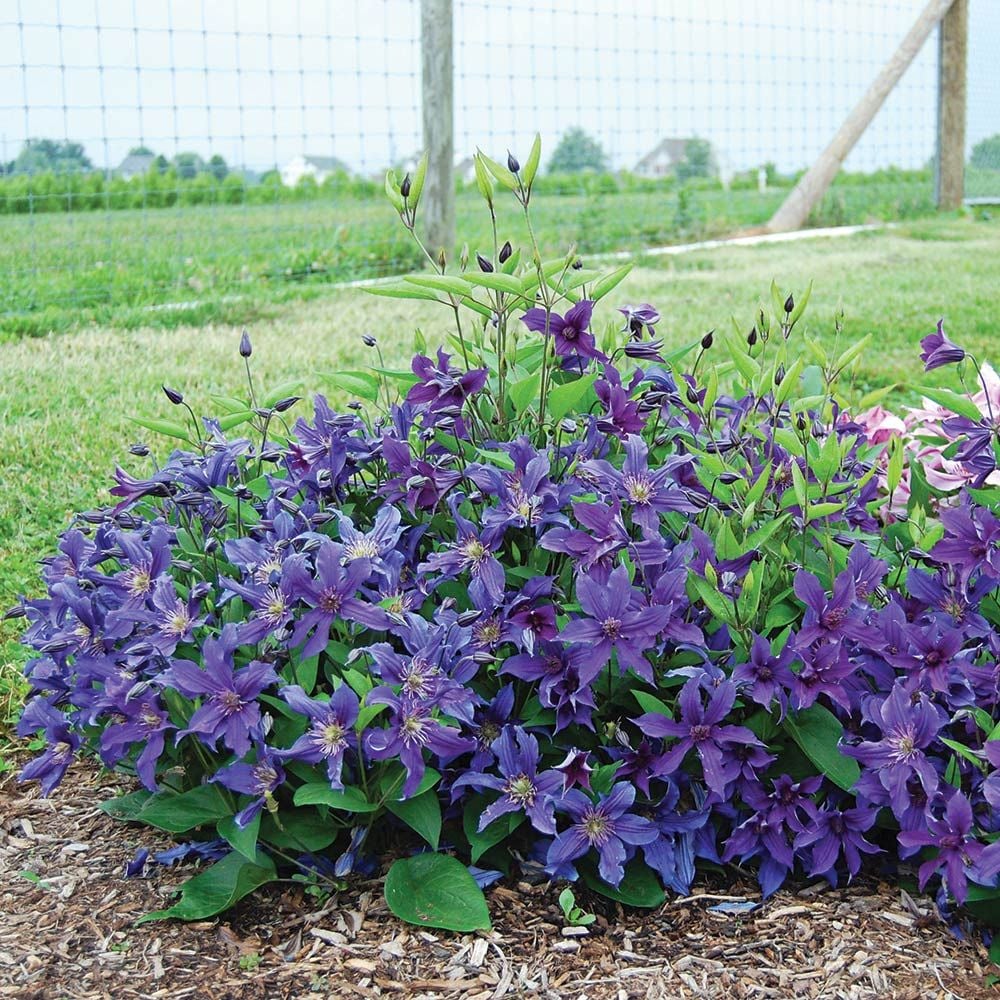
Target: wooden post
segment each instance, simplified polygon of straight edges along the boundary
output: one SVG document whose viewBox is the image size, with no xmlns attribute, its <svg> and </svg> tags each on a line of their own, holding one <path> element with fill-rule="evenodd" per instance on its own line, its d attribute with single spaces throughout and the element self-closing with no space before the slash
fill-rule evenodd
<svg viewBox="0 0 1000 1000">
<path fill-rule="evenodd" d="M 962 206 L 964 191 L 967 75 L 968 0 L 955 0 L 941 23 L 939 54 L 939 78 L 936 186 L 937 202 L 939 209 L 955 210 Z"/>
<path fill-rule="evenodd" d="M 420 206 L 428 249 L 436 256 L 441 247 L 450 255 L 454 250 L 455 234 L 454 141 L 453 130 L 453 30 L 452 0 L 421 0 L 422 90 L 422 115 L 424 147 L 428 157 L 428 167 Z"/>
<path fill-rule="evenodd" d="M 784 232 L 800 228 L 815 205 L 820 201 L 848 155 L 920 50 L 930 34 L 950 8 L 954 0 L 930 0 L 895 52 L 846 119 L 827 147 L 798 183 L 765 227 L 766 232 Z"/>
</svg>

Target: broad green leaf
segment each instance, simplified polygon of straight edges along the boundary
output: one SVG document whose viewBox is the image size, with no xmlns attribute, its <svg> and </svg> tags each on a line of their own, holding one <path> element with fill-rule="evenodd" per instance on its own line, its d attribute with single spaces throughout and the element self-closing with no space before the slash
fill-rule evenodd
<svg viewBox="0 0 1000 1000">
<path fill-rule="evenodd" d="M 629 906 L 651 909 L 661 906 L 665 901 L 666 895 L 655 873 L 645 864 L 638 860 L 634 860 L 626 867 L 624 877 L 617 888 L 611 887 L 601 878 L 591 862 L 587 861 L 579 865 L 580 873 L 589 888 L 601 895 Z"/>
<path fill-rule="evenodd" d="M 329 816 L 321 816 L 315 808 L 282 808 L 277 817 L 269 813 L 263 813 L 259 838 L 262 843 L 271 844 L 283 850 L 293 850 L 297 853 L 313 853 L 329 846 L 336 838 L 342 827 L 341 823 L 336 822 Z"/>
<path fill-rule="evenodd" d="M 689 583 L 695 590 L 697 595 L 714 616 L 724 622 L 731 625 L 736 623 L 735 610 L 731 602 L 719 592 L 715 585 L 705 579 L 698 576 L 692 571 L 689 575 Z"/>
<path fill-rule="evenodd" d="M 379 381 L 375 376 L 367 372 L 354 371 L 335 372 L 326 376 L 327 380 L 335 387 L 349 394 L 372 402 L 377 399 L 379 391 Z"/>
<path fill-rule="evenodd" d="M 372 285 L 363 286 L 363 290 L 369 294 L 384 297 L 442 302 L 432 291 L 411 286 L 401 281 Z"/>
<path fill-rule="evenodd" d="M 650 713 L 661 714 L 668 718 L 673 718 L 673 712 L 667 704 L 655 696 L 646 692 L 639 690 L 634 690 L 630 693 L 645 713 Z"/>
<path fill-rule="evenodd" d="M 229 414 L 218 419 L 219 427 L 223 432 L 227 432 L 235 427 L 252 420 L 255 415 L 253 410 L 245 410 Z"/>
<path fill-rule="evenodd" d="M 402 280 L 418 287 L 431 289 L 461 296 L 469 295 L 470 290 L 467 282 L 454 275 L 409 275 Z"/>
<path fill-rule="evenodd" d="M 595 282 L 593 287 L 591 296 L 594 301 L 598 301 L 606 295 L 625 279 L 634 266 L 630 263 L 619 268 Z"/>
<path fill-rule="evenodd" d="M 915 390 L 933 401 L 959 415 L 978 422 L 984 417 L 976 405 L 970 398 L 958 394 L 948 389 L 928 386 L 914 386 Z"/>
<path fill-rule="evenodd" d="M 852 790 L 860 775 L 858 761 L 841 753 L 838 744 L 843 735 L 843 727 L 833 714 L 821 705 L 815 703 L 809 708 L 786 717 L 782 725 L 813 763 L 832 781 L 847 792 Z"/>
<path fill-rule="evenodd" d="M 172 833 L 181 833 L 219 820 L 232 814 L 232 808 L 220 787 L 215 784 L 204 784 L 179 794 L 171 792 L 158 792 L 147 801 L 137 818 L 141 822 Z"/>
<path fill-rule="evenodd" d="M 261 817 L 259 812 L 247 826 L 241 829 L 237 826 L 234 817 L 225 817 L 217 823 L 216 828 L 219 835 L 236 851 L 248 860 L 254 862 L 256 858 L 258 837 L 261 823 Z"/>
<path fill-rule="evenodd" d="M 523 181 L 526 187 L 530 188 L 539 166 L 541 153 L 541 138 L 539 133 L 536 133 L 529 154 L 521 172 Z"/>
<path fill-rule="evenodd" d="M 463 828 L 471 850 L 470 858 L 474 865 L 488 849 L 506 840 L 526 819 L 524 812 L 515 811 L 501 816 L 488 825 L 480 832 L 478 828 L 481 815 L 489 803 L 484 795 L 475 795 L 465 804 L 463 812 Z"/>
<path fill-rule="evenodd" d="M 522 282 L 514 276 L 499 272 L 472 272 L 464 275 L 462 280 L 469 285 L 485 287 L 493 290 L 512 294 L 520 298 L 522 294 Z M 464 294 L 469 294 L 467 286 Z"/>
<path fill-rule="evenodd" d="M 944 737 L 940 737 L 941 742 L 952 750 L 957 754 L 965 759 L 981 770 L 985 770 L 986 764 L 972 749 L 956 741 Z"/>
<path fill-rule="evenodd" d="M 384 895 L 390 910 L 399 918 L 413 924 L 461 932 L 491 929 L 488 907 L 482 891 L 463 864 L 454 858 L 440 853 L 425 853 L 409 858 L 397 860 L 388 871 L 384 886 Z"/>
<path fill-rule="evenodd" d="M 348 786 L 341 790 L 333 790 L 327 782 L 302 785 L 295 791 L 293 801 L 296 806 L 323 805 L 339 810 L 352 813 L 361 813 L 374 812 L 379 808 L 377 804 L 369 802 L 358 788 Z"/>
<path fill-rule="evenodd" d="M 301 379 L 295 380 L 288 380 L 274 387 L 261 397 L 260 402 L 263 407 L 268 408 L 272 407 L 280 401 L 296 394 L 301 390 L 303 384 Z"/>
<path fill-rule="evenodd" d="M 492 159 L 480 150 L 477 150 L 478 154 L 486 168 L 500 184 L 512 191 L 518 190 L 518 181 L 514 174 L 508 169 Z"/>
<path fill-rule="evenodd" d="M 144 428 L 168 437 L 190 443 L 191 429 L 177 422 L 156 419 L 132 418 L 132 422 Z"/>
<path fill-rule="evenodd" d="M 428 163 L 428 154 L 424 152 L 418 163 L 411 181 L 411 185 L 409 197 L 409 202 L 413 209 L 417 207 L 421 195 L 425 180 Z"/>
<path fill-rule="evenodd" d="M 404 207 L 404 202 L 399 189 L 399 184 L 394 169 L 388 169 L 385 176 L 384 187 L 386 196 L 397 212 L 402 212 Z"/>
<path fill-rule="evenodd" d="M 794 308 L 788 318 L 788 324 L 795 324 L 804 312 L 812 293 L 813 283 L 811 279 L 806 290 L 795 304 Z"/>
<path fill-rule="evenodd" d="M 421 794 L 402 801 L 387 800 L 386 807 L 428 842 L 433 849 L 437 851 L 442 825 L 442 817 L 440 803 L 436 793 L 432 788 Z"/>
<path fill-rule="evenodd" d="M 275 880 L 277 875 L 273 861 L 264 852 L 258 852 L 255 859 L 251 861 L 234 851 L 182 885 L 180 900 L 167 909 L 144 915 L 137 920 L 137 924 L 171 918 L 189 921 L 209 918 L 227 910 L 238 901 L 262 885 Z"/>
<path fill-rule="evenodd" d="M 511 385 L 508 391 L 508 395 L 514 406 L 515 412 L 519 416 L 525 412 L 532 402 L 538 399 L 540 386 L 540 372 L 536 372 Z"/>
<path fill-rule="evenodd" d="M 99 808 L 112 818 L 124 821 L 136 821 L 148 801 L 152 797 L 152 793 L 146 790 L 140 790 L 107 800 L 101 803 Z"/>
<path fill-rule="evenodd" d="M 494 188 L 494 183 L 483 161 L 482 154 L 478 153 L 473 157 L 476 183 L 480 193 L 489 204 L 492 205 Z"/>
<path fill-rule="evenodd" d="M 546 404 L 549 415 L 556 422 L 562 420 L 567 414 L 585 409 L 581 404 L 588 394 L 592 392 L 592 388 L 597 378 L 597 374 L 590 374 L 569 382 L 555 386 L 548 392 Z"/>
</svg>

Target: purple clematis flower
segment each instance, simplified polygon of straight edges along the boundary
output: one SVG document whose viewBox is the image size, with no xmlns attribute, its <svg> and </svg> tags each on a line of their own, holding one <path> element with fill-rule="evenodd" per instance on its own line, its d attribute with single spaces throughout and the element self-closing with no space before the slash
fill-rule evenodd
<svg viewBox="0 0 1000 1000">
<path fill-rule="evenodd" d="M 810 876 L 823 875 L 836 885 L 836 866 L 839 856 L 843 854 L 850 878 L 856 876 L 861 866 L 861 853 L 870 854 L 881 853 L 880 849 L 865 839 L 864 834 L 874 826 L 878 811 L 877 807 L 858 807 L 841 809 L 837 803 L 829 802 L 817 811 L 810 824 L 796 836 L 794 844 L 797 853 L 807 847 L 811 849 L 811 861 Z"/>
<path fill-rule="evenodd" d="M 360 706 L 358 696 L 347 684 L 341 684 L 327 701 L 309 698 L 300 686 L 290 685 L 279 689 L 279 696 L 293 709 L 310 720 L 310 727 L 289 748 L 275 752 L 278 758 L 284 760 L 299 760 L 309 763 L 325 763 L 331 787 L 337 791 L 343 788 L 341 773 L 346 752 L 357 747 L 354 725 L 358 718 Z"/>
<path fill-rule="evenodd" d="M 554 769 L 538 774 L 539 750 L 537 738 L 518 727 L 509 727 L 492 743 L 502 777 L 475 771 L 467 772 L 455 781 L 453 787 L 458 788 L 467 785 L 499 791 L 501 795 L 486 808 L 480 816 L 478 827 L 480 832 L 499 817 L 508 813 L 522 811 L 527 815 L 535 829 L 544 834 L 556 834 L 554 810 L 556 801 L 563 795 L 563 775 Z"/>
<path fill-rule="evenodd" d="M 653 328 L 659 321 L 661 317 L 659 312 L 649 303 L 643 303 L 639 305 L 628 305 L 617 310 L 625 316 L 626 328 L 630 333 L 631 339 L 636 340 L 641 339 L 644 330 L 653 337 Z"/>
<path fill-rule="evenodd" d="M 773 655 L 771 645 L 763 636 L 755 635 L 751 645 L 749 661 L 735 666 L 732 673 L 732 680 L 750 696 L 751 700 L 767 709 L 777 702 L 782 720 L 787 712 L 788 702 L 787 692 L 792 686 L 795 678 L 789 666 L 795 658 L 794 633 L 789 635 L 781 653 Z"/>
<path fill-rule="evenodd" d="M 374 568 L 381 570 L 385 556 L 393 551 L 402 533 L 400 510 L 391 505 L 383 505 L 378 510 L 371 530 L 367 533 L 359 531 L 355 526 L 351 518 L 342 512 L 336 512 L 338 520 L 340 540 L 343 546 L 342 557 L 343 561 L 368 560 Z"/>
<path fill-rule="evenodd" d="M 102 731 L 100 739 L 100 756 L 105 766 L 111 768 L 123 758 L 132 744 L 140 744 L 142 748 L 136 760 L 136 773 L 143 785 L 151 791 L 157 791 L 156 764 L 163 751 L 167 730 L 176 728 L 170 721 L 155 692 L 148 690 L 133 698 L 126 696 L 116 700 L 115 708 L 120 714 L 123 721 L 111 723 Z"/>
<path fill-rule="evenodd" d="M 451 356 L 439 348 L 436 363 L 426 356 L 418 355 L 413 359 L 412 370 L 420 379 L 407 393 L 406 402 L 412 405 L 427 404 L 430 411 L 435 412 L 449 408 L 460 408 L 468 398 L 481 390 L 486 384 L 488 373 L 486 369 L 475 369 L 465 372 L 450 365 Z"/>
<path fill-rule="evenodd" d="M 856 617 L 853 613 L 856 594 L 854 578 L 849 570 L 842 571 L 834 580 L 833 595 L 828 598 L 818 579 L 813 574 L 801 569 L 795 576 L 794 591 L 805 606 L 803 625 L 798 635 L 797 644 L 801 650 L 819 639 L 834 640 L 854 634 L 852 626 Z"/>
<path fill-rule="evenodd" d="M 249 825 L 266 805 L 273 802 L 272 794 L 285 781 L 285 774 L 278 757 L 274 752 L 265 746 L 257 747 L 256 759 L 254 763 L 237 762 L 221 769 L 209 780 L 219 783 L 236 792 L 253 796 L 253 801 L 237 813 L 234 818 L 236 826 L 241 829 Z"/>
<path fill-rule="evenodd" d="M 42 794 L 46 797 L 61 781 L 83 741 L 75 731 L 70 719 L 39 695 L 29 703 L 17 724 L 17 735 L 25 736 L 43 729 L 47 748 L 24 767 L 19 776 L 19 781 L 39 780 Z"/>
<path fill-rule="evenodd" d="M 794 707 L 799 710 L 810 707 L 821 695 L 825 695 L 848 711 L 852 709 L 851 700 L 843 684 L 855 673 L 855 668 L 851 661 L 845 644 L 840 642 L 830 642 L 808 649 L 800 649 L 799 655 L 802 660 L 802 666 L 798 673 L 793 674 L 791 690 Z"/>
<path fill-rule="evenodd" d="M 302 656 L 307 658 L 320 652 L 328 646 L 330 630 L 335 621 L 355 622 L 375 631 L 388 628 L 390 621 L 385 611 L 357 597 L 361 585 L 371 576 L 371 563 L 365 558 L 346 560 L 345 547 L 324 537 L 315 556 L 316 578 L 311 577 L 299 557 L 291 558 L 287 573 L 289 593 L 300 599 L 311 608 L 296 624 L 292 638 L 292 645 L 302 642 L 309 633 L 313 633 L 302 649 Z"/>
<path fill-rule="evenodd" d="M 594 305 L 593 301 L 584 299 L 572 306 L 564 316 L 537 307 L 529 310 L 520 318 L 530 330 L 553 336 L 556 355 L 562 357 L 598 358 L 604 360 L 604 355 L 597 350 L 594 336 L 589 330 Z"/>
<path fill-rule="evenodd" d="M 943 508 L 940 513 L 940 520 L 945 529 L 945 537 L 932 548 L 930 554 L 933 559 L 958 569 L 963 583 L 967 583 L 970 577 L 978 571 L 984 572 L 995 581 L 1000 579 L 1000 520 L 990 511 L 983 507 L 962 506 L 954 508 Z"/>
<path fill-rule="evenodd" d="M 215 746 L 221 737 L 224 744 L 240 757 L 247 753 L 253 740 L 263 740 L 260 710 L 257 698 L 265 690 L 280 683 L 272 665 L 257 660 L 238 670 L 234 669 L 233 653 L 239 642 L 236 625 L 225 626 L 219 639 L 206 639 L 203 648 L 204 668 L 188 660 L 176 660 L 161 679 L 165 684 L 176 687 L 186 698 L 202 698 L 202 703 L 189 720 L 188 728 L 177 733 L 177 741 L 189 734 L 196 734 L 207 744 Z"/>
<path fill-rule="evenodd" d="M 657 766 L 658 774 L 670 775 L 677 771 L 683 759 L 692 748 L 696 750 L 702 763 L 706 785 L 713 791 L 725 797 L 727 785 L 739 774 L 740 762 L 731 751 L 734 744 L 761 745 L 754 733 L 742 726 L 720 724 L 735 703 L 737 688 L 731 681 L 724 681 L 711 690 L 707 706 L 702 703 L 702 686 L 700 677 L 692 677 L 684 685 L 678 697 L 681 719 L 674 721 L 659 713 L 647 713 L 633 721 L 645 735 L 676 738 L 678 742 L 663 754 Z"/>
<path fill-rule="evenodd" d="M 423 752 L 426 748 L 445 763 L 464 753 L 475 750 L 475 741 L 462 735 L 458 729 L 447 727 L 431 715 L 431 708 L 428 704 L 408 698 L 403 698 L 383 688 L 380 694 L 373 692 L 367 698 L 369 704 L 387 704 L 392 712 L 388 727 L 367 730 L 365 734 L 365 750 L 373 760 L 398 758 L 407 772 L 402 792 L 404 798 L 413 795 L 423 778 L 426 768 Z"/>
<path fill-rule="evenodd" d="M 572 862 L 594 849 L 598 850 L 599 860 L 598 869 L 602 879 L 615 888 L 622 882 L 627 854 L 626 845 L 641 845 L 650 843 L 659 837 L 659 830 L 649 819 L 632 814 L 628 811 L 635 801 L 636 789 L 622 781 L 614 785 L 607 795 L 599 796 L 596 803 L 581 791 L 572 788 L 557 804 L 557 809 L 568 814 L 573 822 L 569 828 L 558 835 L 548 850 L 545 870 L 557 877 L 576 878 L 576 872 Z"/>
<path fill-rule="evenodd" d="M 841 746 L 842 752 L 856 759 L 866 768 L 876 771 L 882 784 L 889 793 L 893 810 L 897 816 L 905 812 L 909 805 L 908 781 L 912 776 L 918 778 L 926 794 L 932 796 L 938 785 L 938 775 L 923 750 L 934 742 L 943 722 L 937 710 L 922 692 L 914 702 L 904 684 L 897 683 L 878 707 L 873 721 L 881 728 L 882 738 L 879 742 L 862 742 L 854 746 Z"/>
<path fill-rule="evenodd" d="M 640 604 L 640 594 L 631 587 L 627 570 L 620 565 L 602 583 L 596 574 L 579 574 L 576 581 L 577 598 L 586 617 L 571 621 L 561 632 L 563 642 L 585 644 L 587 661 L 592 668 L 599 669 L 608 663 L 613 651 L 617 653 L 619 669 L 623 675 L 630 668 L 644 679 L 653 683 L 653 670 L 644 653 L 655 645 L 656 637 L 667 625 L 671 615 L 669 608 Z"/>
<path fill-rule="evenodd" d="M 970 835 L 973 824 L 973 815 L 969 800 L 957 790 L 948 801 L 943 818 L 929 820 L 926 830 L 903 830 L 898 835 L 900 844 L 909 847 L 929 846 L 937 848 L 938 854 L 919 867 L 919 886 L 922 891 L 932 875 L 941 871 L 948 889 L 958 904 L 964 903 L 968 893 L 967 885 L 969 880 L 982 884 L 992 884 L 1000 870 L 1000 841 L 985 846 Z"/>
<path fill-rule="evenodd" d="M 966 356 L 966 351 L 951 342 L 945 333 L 943 319 L 938 322 L 935 332 L 924 337 L 921 341 L 921 359 L 924 363 L 924 371 L 928 372 L 945 365 L 961 362 Z"/>
</svg>

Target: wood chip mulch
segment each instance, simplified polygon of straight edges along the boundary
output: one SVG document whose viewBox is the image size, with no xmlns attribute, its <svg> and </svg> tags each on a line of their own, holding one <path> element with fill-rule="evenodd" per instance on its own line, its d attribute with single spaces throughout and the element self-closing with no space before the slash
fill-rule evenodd
<svg viewBox="0 0 1000 1000">
<path fill-rule="evenodd" d="M 359 881 L 320 904 L 292 883 L 264 888 L 222 918 L 194 924 L 167 922 L 133 925 L 140 914 L 169 905 L 171 890 L 192 873 L 192 868 L 156 869 L 150 879 L 122 879 L 123 866 L 140 846 L 162 850 L 170 841 L 152 831 L 119 824 L 97 810 L 98 803 L 123 786 L 123 779 L 77 765 L 53 798 L 46 800 L 8 780 L 0 783 L 0 996 L 36 1000 L 181 1000 L 185 998 L 268 1000 L 320 997 L 404 997 L 410 1000 L 496 1000 L 519 997 L 583 1000 L 666 1000 L 670 998 L 907 998 L 913 1000 L 999 996 L 987 983 L 992 968 L 980 941 L 958 941 L 937 918 L 929 899 L 914 900 L 889 884 L 867 881 L 834 891 L 820 884 L 780 892 L 752 913 L 736 916 L 710 909 L 721 903 L 755 898 L 752 885 L 701 884 L 690 899 L 670 899 L 659 911 L 630 912 L 590 894 L 577 901 L 599 914 L 586 934 L 564 926 L 553 886 L 515 883 L 487 890 L 495 930 L 473 936 L 424 931 L 402 924 L 387 911 L 378 880 Z"/>
</svg>

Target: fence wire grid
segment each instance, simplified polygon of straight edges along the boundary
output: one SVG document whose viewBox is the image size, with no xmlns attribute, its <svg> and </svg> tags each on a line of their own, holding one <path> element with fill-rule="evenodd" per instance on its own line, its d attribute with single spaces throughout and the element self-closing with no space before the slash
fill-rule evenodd
<svg viewBox="0 0 1000 1000">
<path fill-rule="evenodd" d="M 303 283 L 352 280 L 403 272 L 420 264 L 380 193 L 386 167 L 412 168 L 421 148 L 420 0 L 172 0 L 154 5 L 133 0 L 7 0 L 0 26 L 0 263 L 6 276 L 0 294 L 0 330 L 42 332 L 86 318 L 107 319 L 150 309 L 291 294 Z M 536 130 L 544 139 L 536 228 L 547 249 L 558 251 L 575 241 L 583 253 L 636 249 L 721 235 L 765 222 L 830 138 L 914 22 L 925 0 L 641 0 L 625 5 L 609 0 L 453 0 L 457 211 L 459 238 L 486 243 L 488 232 L 472 179 L 471 156 L 477 146 L 496 156 L 527 149 Z M 836 224 L 911 217 L 933 211 L 939 46 L 932 35 L 848 158 L 843 171 L 809 222 Z M 1000 194 L 1000 123 L 1000 3 L 970 0 L 966 193 L 974 200 Z"/>
</svg>

